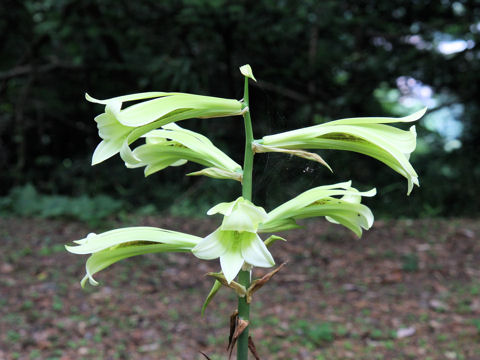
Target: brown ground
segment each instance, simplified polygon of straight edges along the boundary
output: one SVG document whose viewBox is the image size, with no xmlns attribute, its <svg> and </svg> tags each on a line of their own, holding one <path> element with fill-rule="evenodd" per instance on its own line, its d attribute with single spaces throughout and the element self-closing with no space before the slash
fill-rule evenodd
<svg viewBox="0 0 480 360">
<path fill-rule="evenodd" d="M 276 242 L 271 249 L 278 264 L 288 260 L 288 265 L 254 297 L 252 308 L 252 331 L 260 359 L 480 359 L 480 221 L 473 220 L 378 221 L 360 241 L 347 231 L 322 221 L 308 223 L 306 229 L 283 233 L 290 240 L 286 243 Z M 86 235 L 91 230 L 79 223 L 34 219 L 0 218 L 0 359 L 204 359 L 198 351 L 208 354 L 212 360 L 226 359 L 229 314 L 236 308 L 234 295 L 223 288 L 207 309 L 205 317 L 200 317 L 200 307 L 213 282 L 202 274 L 219 269 L 217 261 L 200 261 L 188 254 L 151 255 L 123 261 L 96 275 L 102 286 L 83 290 L 79 286 L 85 258 L 66 253 L 63 244 Z M 130 219 L 129 224 L 153 225 L 205 236 L 216 227 L 216 221 L 167 218 Z"/>
</svg>

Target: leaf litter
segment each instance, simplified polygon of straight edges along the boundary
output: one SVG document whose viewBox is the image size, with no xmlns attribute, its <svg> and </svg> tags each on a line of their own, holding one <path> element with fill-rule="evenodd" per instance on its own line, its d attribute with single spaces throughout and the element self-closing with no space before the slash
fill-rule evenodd
<svg viewBox="0 0 480 360">
<path fill-rule="evenodd" d="M 350 233 L 323 221 L 307 222 L 304 230 L 279 234 L 289 241 L 272 245 L 271 250 L 278 265 L 288 260 L 288 265 L 255 294 L 250 322 L 251 335 L 255 340 L 255 356 L 264 359 L 423 359 L 480 359 L 480 221 L 472 219 L 379 221 L 359 241 Z M 236 308 L 235 294 L 223 287 L 207 308 L 204 317 L 200 317 L 201 306 L 211 287 L 211 279 L 198 275 L 219 271 L 214 262 L 197 261 L 185 254 L 151 255 L 126 260 L 99 274 L 100 287 L 81 290 L 79 282 L 84 270 L 84 259 L 65 253 L 62 245 L 87 233 L 106 229 L 92 229 L 81 223 L 56 220 L 13 218 L 0 218 L 2 249 L 0 253 L 0 359 L 205 359 L 204 353 L 213 360 L 227 358 L 229 316 Z M 141 224 L 206 235 L 216 227 L 215 221 L 194 219 L 146 217 L 140 219 Z M 269 269 L 255 269 L 254 278 L 268 276 Z"/>
</svg>

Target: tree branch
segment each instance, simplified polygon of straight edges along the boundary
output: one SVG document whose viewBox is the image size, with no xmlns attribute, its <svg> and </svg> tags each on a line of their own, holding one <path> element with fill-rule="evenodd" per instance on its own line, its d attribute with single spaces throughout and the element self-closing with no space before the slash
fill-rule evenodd
<svg viewBox="0 0 480 360">
<path fill-rule="evenodd" d="M 306 96 L 294 90 L 289 89 L 282 86 L 273 84 L 269 82 L 259 80 L 256 82 L 252 82 L 252 84 L 251 85 L 267 90 L 277 93 L 282 96 L 287 97 L 300 102 L 308 102 L 309 98 Z"/>
<path fill-rule="evenodd" d="M 54 70 L 58 68 L 63 68 L 70 69 L 79 68 L 79 66 L 73 65 L 68 63 L 54 62 L 37 66 L 31 64 L 18 66 L 7 71 L 0 73 L 0 80 L 8 80 L 15 77 L 24 76 L 31 74 L 32 72 L 41 73 L 49 72 Z"/>
</svg>

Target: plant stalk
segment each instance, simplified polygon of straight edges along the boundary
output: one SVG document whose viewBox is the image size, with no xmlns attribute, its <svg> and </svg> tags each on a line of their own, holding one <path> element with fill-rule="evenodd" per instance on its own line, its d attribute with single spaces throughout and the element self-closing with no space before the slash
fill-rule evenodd
<svg viewBox="0 0 480 360">
<path fill-rule="evenodd" d="M 243 198 L 252 202 L 252 182 L 253 160 L 253 149 L 252 151 L 253 133 L 250 113 L 250 109 L 244 113 L 245 133 L 245 151 L 243 171 L 242 192 Z M 248 348 L 249 326 L 248 326 L 239 337 L 237 341 L 237 360 L 248 360 Z M 246 301 L 246 297 L 238 297 L 238 315 L 240 319 L 249 321 L 250 311 L 250 305 Z M 251 279 L 251 270 L 241 270 L 238 276 L 238 282 L 246 288 L 250 287 Z M 249 107 L 248 78 L 245 76 L 244 96 L 243 100 L 246 107 Z"/>
<path fill-rule="evenodd" d="M 247 200 L 252 201 L 252 182 L 253 160 L 254 155 L 252 150 L 253 136 L 252 124 L 250 114 L 250 109 L 244 113 L 245 133 L 246 140 L 245 143 L 245 150 L 243 171 L 242 190 L 242 194 L 243 198 Z M 245 81 L 244 96 L 243 100 L 246 107 L 250 107 L 249 106 L 248 79 L 249 78 L 245 77 Z"/>
</svg>

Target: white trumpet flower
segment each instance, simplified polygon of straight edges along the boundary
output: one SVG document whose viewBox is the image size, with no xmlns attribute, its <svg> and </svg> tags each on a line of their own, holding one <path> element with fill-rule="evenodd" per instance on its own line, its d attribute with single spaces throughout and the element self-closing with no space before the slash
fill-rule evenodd
<svg viewBox="0 0 480 360">
<path fill-rule="evenodd" d="M 145 174 L 146 176 L 170 166 L 179 166 L 191 161 L 207 167 L 202 170 L 188 175 L 205 175 L 210 177 L 227 179 L 226 178 L 242 181 L 242 167 L 234 161 L 227 155 L 219 149 L 206 137 L 198 133 L 182 128 L 174 123 L 170 123 L 157 130 L 153 130 L 145 135 L 145 144 L 136 147 L 133 151 L 129 151 L 128 147 L 122 149 L 121 156 L 127 167 L 132 168 L 145 166 Z"/>
<path fill-rule="evenodd" d="M 170 123 L 191 118 L 209 118 L 241 115 L 243 111 L 243 104 L 236 100 L 182 93 L 148 92 L 122 96 L 103 100 L 98 100 L 86 94 L 86 100 L 105 105 L 105 112 L 95 118 L 99 132 L 99 136 L 103 139 L 96 148 L 92 158 L 92 165 L 97 164 L 113 156 L 121 151 L 128 152 L 128 146 L 140 137 L 150 131 Z M 122 109 L 123 102 L 146 100 L 135 104 Z"/>
<path fill-rule="evenodd" d="M 251 202 L 240 197 L 233 202 L 227 203 L 220 203 L 208 211 L 209 215 L 220 213 L 224 215 L 223 223 L 219 228 L 199 242 L 191 251 L 197 258 L 208 260 L 220 258 L 220 265 L 226 280 L 229 283 L 235 278 L 245 263 L 250 265 L 267 268 L 275 265 L 274 259 L 257 233 L 258 225 L 267 219 L 267 214 L 263 208 L 255 206 Z"/>
<path fill-rule="evenodd" d="M 284 203 L 268 213 L 267 218 L 259 227 L 259 232 L 272 232 L 299 228 L 295 220 L 321 216 L 325 216 L 328 221 L 342 225 L 353 231 L 359 238 L 362 234 L 362 229 L 368 230 L 373 224 L 374 217 L 370 209 L 366 206 L 360 203 L 362 196 L 370 197 L 376 194 L 375 188 L 365 192 L 361 192 L 351 186 L 351 181 L 347 182 L 313 188 Z M 339 198 L 334 196 L 342 196 Z"/>
<path fill-rule="evenodd" d="M 403 118 L 375 117 L 350 118 L 333 121 L 322 124 L 277 134 L 263 137 L 254 144 L 254 151 L 259 152 L 285 152 L 298 156 L 307 157 L 304 152 L 299 154 L 295 151 L 306 149 L 327 149 L 352 151 L 370 156 L 382 162 L 409 180 L 407 195 L 412 191 L 414 185 L 419 186 L 418 176 L 409 161 L 409 157 L 416 147 L 416 135 L 415 126 L 410 127 L 408 131 L 402 130 L 386 124 L 401 122 L 412 122 L 421 118 L 426 113 L 426 108 Z M 325 165 L 323 161 L 316 160 Z M 310 160 L 315 160 L 312 155 Z"/>
<path fill-rule="evenodd" d="M 91 254 L 86 263 L 86 276 L 80 281 L 83 288 L 88 280 L 93 285 L 98 285 L 98 283 L 93 277 L 94 274 L 123 259 L 139 255 L 150 253 L 177 252 L 189 252 L 193 247 L 197 245 L 201 238 L 193 235 L 152 227 L 129 227 L 108 231 L 98 235 L 92 233 L 82 239 L 73 242 L 77 244 L 76 246 L 65 246 L 68 251 L 75 254 Z"/>
</svg>

